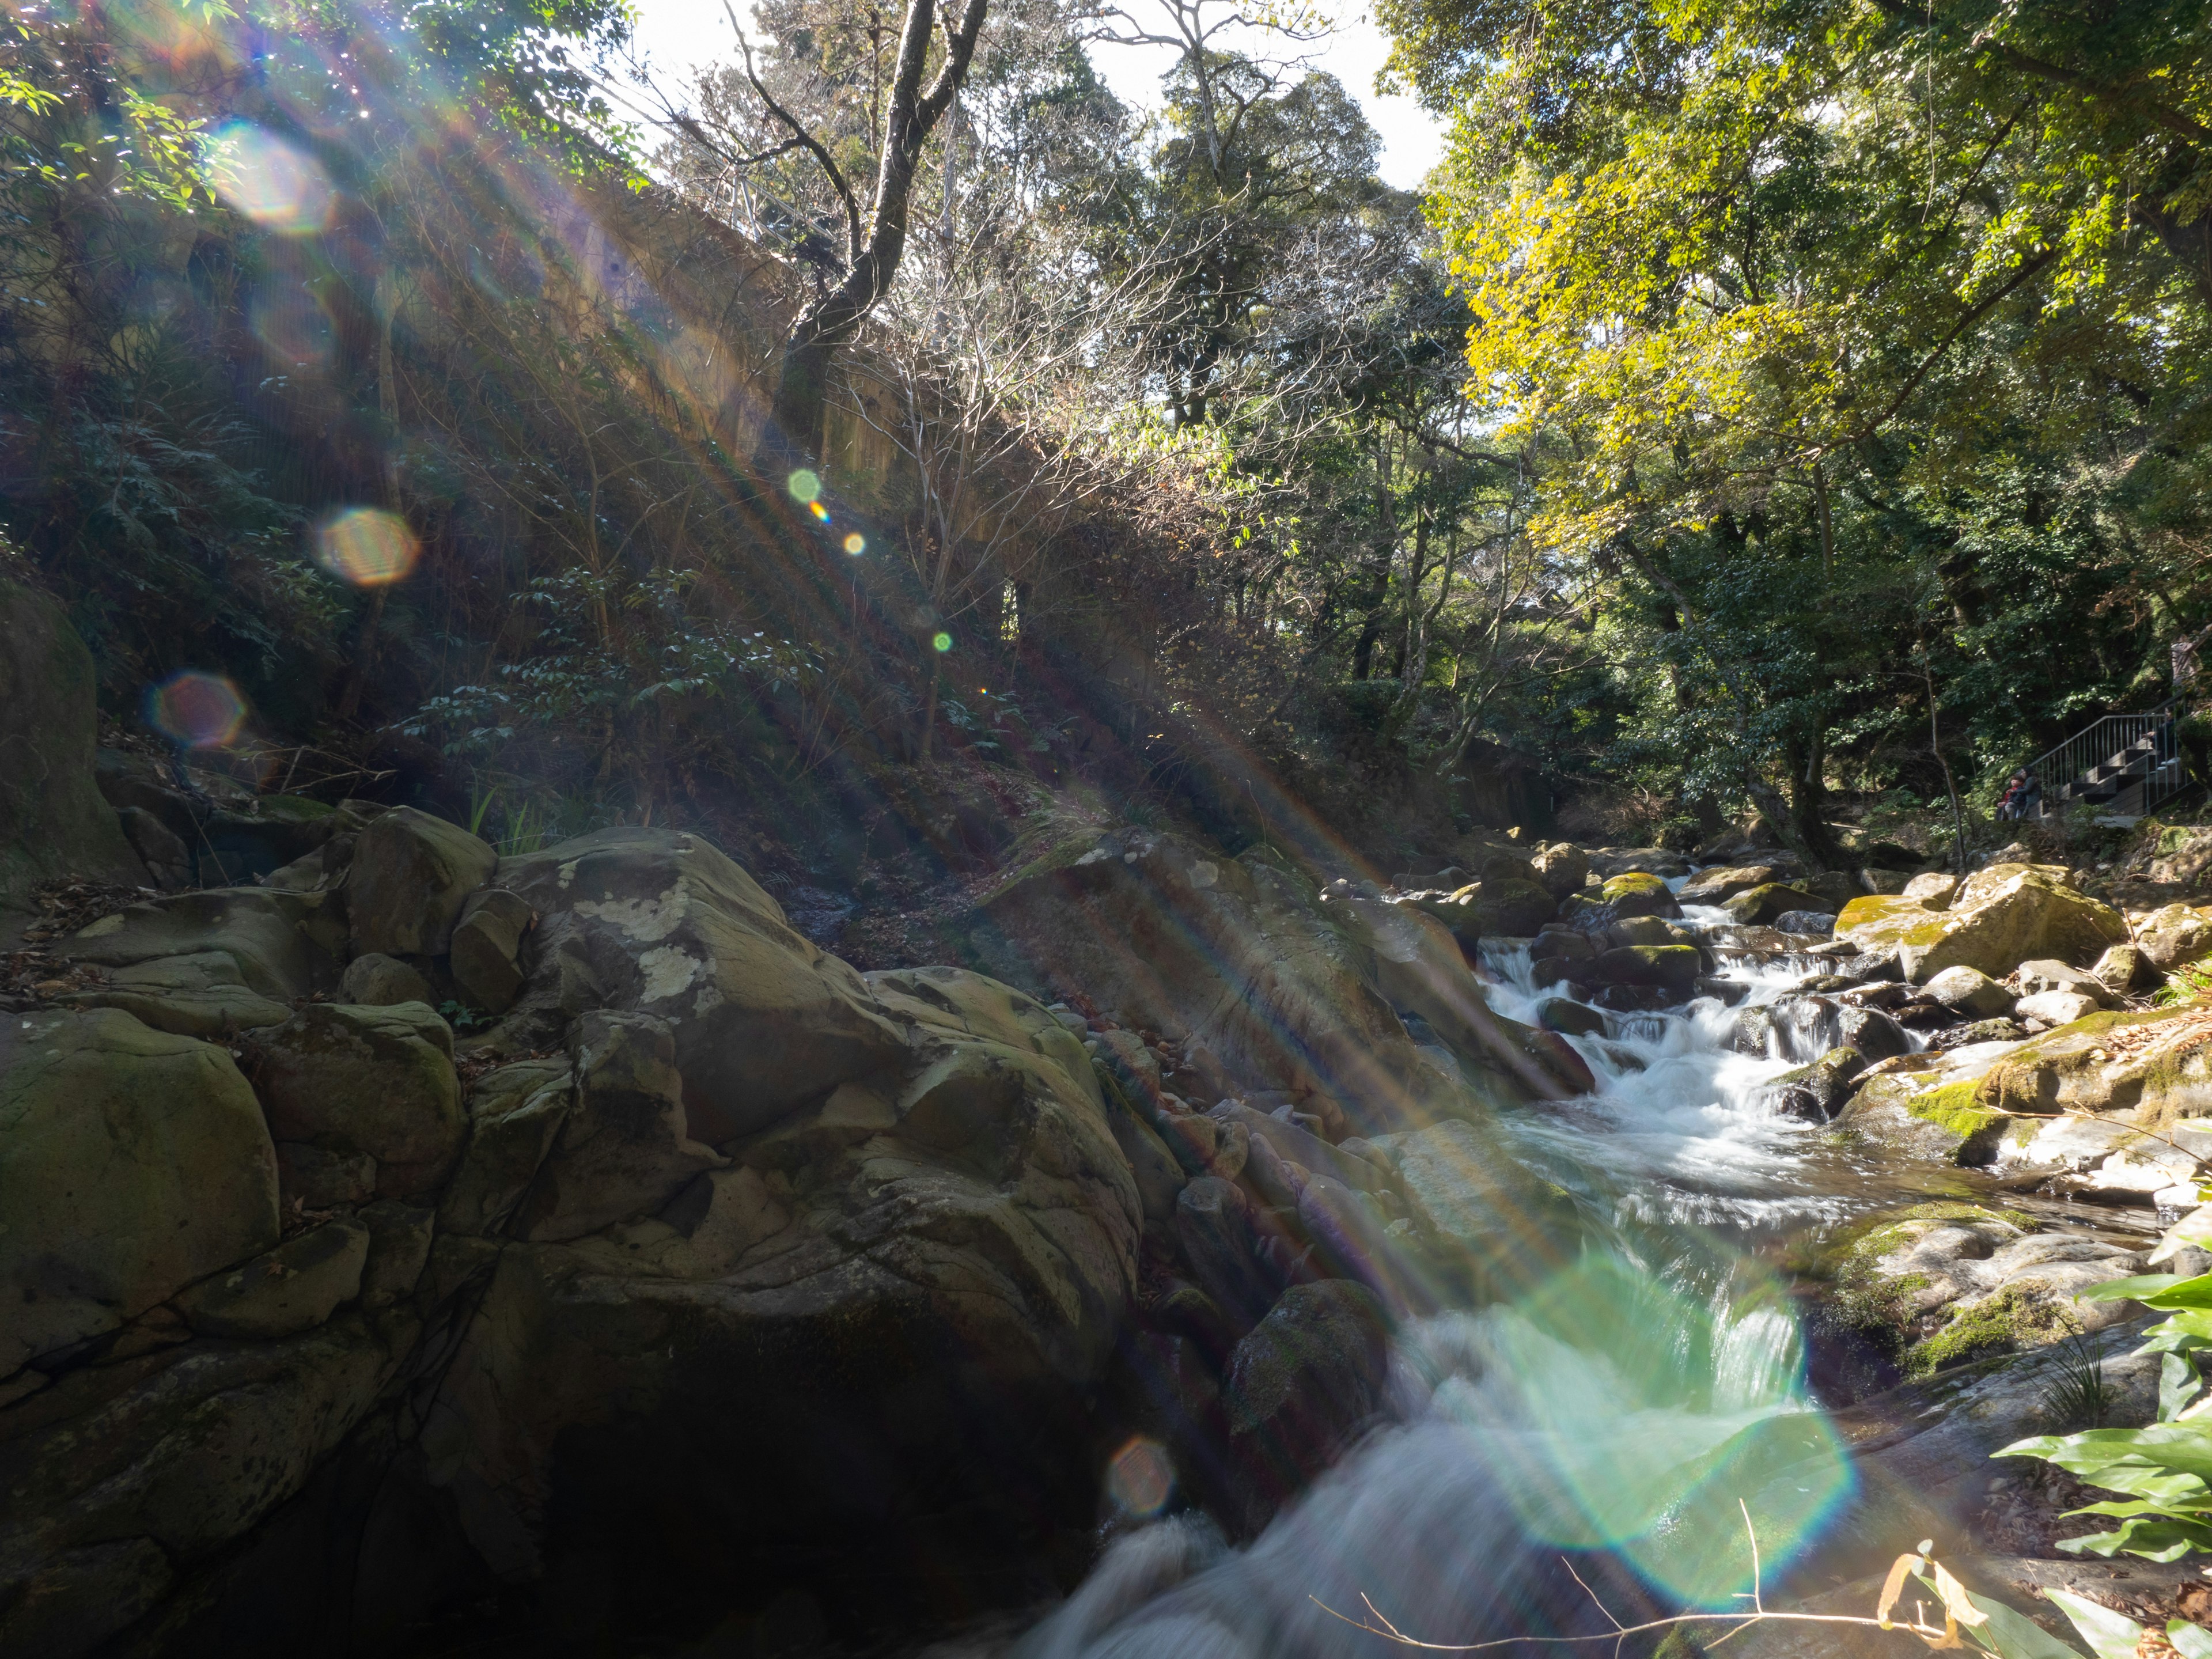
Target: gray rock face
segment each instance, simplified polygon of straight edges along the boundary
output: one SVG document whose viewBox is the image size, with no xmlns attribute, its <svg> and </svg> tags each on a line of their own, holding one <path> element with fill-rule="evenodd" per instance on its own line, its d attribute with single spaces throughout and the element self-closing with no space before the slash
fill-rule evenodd
<svg viewBox="0 0 2212 1659">
<path fill-rule="evenodd" d="M 402 957 L 430 957 L 446 954 L 469 896 L 490 878 L 499 857 L 491 847 L 460 827 L 410 807 L 383 812 L 361 831 L 356 842 L 346 890 L 354 951 Z"/>
<path fill-rule="evenodd" d="M 460 1152 L 466 1127 L 452 1058 L 452 1032 L 435 1012 L 418 1002 L 378 1008 L 338 1004 L 309 1005 L 283 1025 L 256 1036 L 257 1081 L 277 1143 L 302 1143 L 342 1157 L 374 1158 L 377 1194 L 400 1198 L 432 1190 L 445 1181 Z"/>
<path fill-rule="evenodd" d="M 141 884 L 149 880 L 145 866 L 125 838 L 116 815 L 92 780 L 96 728 L 94 668 L 90 655 L 57 603 L 31 588 L 0 578 L 0 910 L 28 908 L 33 888 L 42 880 L 70 873 Z"/>
<path fill-rule="evenodd" d="M 1833 1049 L 1810 1065 L 1776 1079 L 1765 1086 L 1765 1095 L 1775 1110 L 1814 1122 L 1824 1122 L 1836 1116 L 1850 1097 L 1855 1079 L 1865 1070 L 1869 1060 L 1857 1049 L 1847 1047 Z"/>
<path fill-rule="evenodd" d="M 693 1135 L 712 1146 L 756 1133 L 842 1084 L 896 1066 L 905 1059 L 902 1036 L 857 974 L 788 927 L 777 903 L 732 861 L 699 837 L 659 831 L 617 829 L 504 863 L 498 880 L 540 915 L 533 971 L 509 1023 L 536 1031 L 590 1007 L 646 1013 L 670 1024 Z"/>
<path fill-rule="evenodd" d="M 2022 963 L 2015 972 L 2022 994 L 2030 995 L 2053 991 L 2067 992 L 2087 998 L 2094 1007 L 2112 1006 L 2116 1000 L 2109 988 L 2092 972 L 2051 959 L 2037 959 Z"/>
<path fill-rule="evenodd" d="M 0 1376 L 46 1353 L 115 1329 L 195 1279 L 276 1243 L 279 1229 L 275 1153 L 253 1095 L 225 1049 L 149 1029 L 117 1011 L 42 1019 L 25 1032 L 15 1061 L 0 1082 Z"/>
<path fill-rule="evenodd" d="M 2212 917 L 2195 908 L 2178 903 L 2167 905 L 2152 913 L 2138 927 L 2135 942 L 2148 962 L 2160 971 L 2170 973 L 2212 952 Z"/>
</svg>

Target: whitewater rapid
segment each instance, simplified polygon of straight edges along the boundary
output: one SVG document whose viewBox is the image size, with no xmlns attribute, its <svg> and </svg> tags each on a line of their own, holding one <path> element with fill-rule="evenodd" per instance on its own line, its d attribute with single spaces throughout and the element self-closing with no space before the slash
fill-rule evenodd
<svg viewBox="0 0 2212 1659">
<path fill-rule="evenodd" d="M 1803 1384 L 1803 1346 L 1785 1294 L 1755 1255 L 1759 1244 L 1844 1218 L 1855 1207 L 1820 1127 L 1775 1111 L 1762 1088 L 1801 1060 L 1739 1054 L 1730 1046 L 1740 1007 L 1775 1002 L 1820 967 L 1813 958 L 1786 956 L 1720 969 L 1744 988 L 1734 1006 L 1708 997 L 1680 1010 L 1613 1016 L 1610 1034 L 1568 1037 L 1597 1080 L 1590 1095 L 1498 1121 L 1503 1151 L 1596 1218 L 1580 1260 L 1516 1301 L 1407 1322 L 1393 1348 L 1394 1424 L 1374 1431 L 1249 1546 L 1230 1548 L 1202 1513 L 1175 1515 L 1120 1534 L 1074 1595 L 1016 1649 L 1026 1659 L 1321 1659 L 1389 1650 L 1358 1622 L 1382 1614 L 1410 1636 L 1437 1644 L 1605 1629 L 1598 1592 L 1615 1608 L 1722 1605 L 1748 1581 L 1738 1501 L 1751 1504 L 1769 1571 L 1810 1541 L 1851 1486 L 1849 1461 Z M 1565 988 L 1539 983 L 1524 945 L 1484 950 L 1480 972 L 1496 1012 L 1533 1025 L 1538 1003 Z M 1684 924 L 1700 934 L 1728 921 L 1721 911 L 1685 906 Z"/>
</svg>

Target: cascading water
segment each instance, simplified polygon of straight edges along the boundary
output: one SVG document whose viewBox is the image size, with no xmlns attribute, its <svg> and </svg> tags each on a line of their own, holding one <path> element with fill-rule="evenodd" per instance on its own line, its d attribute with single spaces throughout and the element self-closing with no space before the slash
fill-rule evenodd
<svg viewBox="0 0 2212 1659">
<path fill-rule="evenodd" d="M 1811 1540 L 1852 1483 L 1847 1456 L 1802 1385 L 1803 1347 L 1786 1298 L 1755 1255 L 1759 1245 L 1849 1214 L 1856 1202 L 1818 1127 L 1775 1111 L 1762 1087 L 1801 1060 L 1735 1053 L 1736 1009 L 1706 998 L 1681 1009 L 1616 1017 L 1607 1035 L 1569 1037 L 1598 1081 L 1594 1093 L 1550 1109 L 1505 1115 L 1496 1127 L 1504 1154 L 1573 1200 L 1585 1223 L 1581 1255 L 1502 1303 L 1407 1322 L 1393 1355 L 1396 1423 L 1370 1436 L 1249 1547 L 1231 1550 L 1200 1515 L 1174 1516 L 1121 1537 L 1075 1595 L 1019 1646 L 1036 1659 L 1228 1659 L 1377 1653 L 1378 1638 L 1346 1620 L 1382 1616 L 1421 1641 L 1450 1643 L 1607 1628 L 1587 1580 L 1645 1607 L 1725 1604 L 1750 1582 L 1743 1504 L 1770 1571 Z M 1485 951 L 1486 994 L 1497 1012 L 1532 1024 L 1537 1003 L 1565 988 L 1538 984 L 1525 946 Z M 1746 991 L 1739 1006 L 1775 1003 L 1817 965 L 1800 957 L 1723 968 Z M 1686 907 L 1683 924 L 1701 933 L 1726 923 L 1723 912 Z"/>
</svg>

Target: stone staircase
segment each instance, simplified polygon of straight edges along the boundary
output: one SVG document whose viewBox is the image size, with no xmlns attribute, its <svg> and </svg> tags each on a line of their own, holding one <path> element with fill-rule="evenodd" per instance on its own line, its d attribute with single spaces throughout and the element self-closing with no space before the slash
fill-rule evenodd
<svg viewBox="0 0 2212 1659">
<path fill-rule="evenodd" d="M 2039 786 L 2039 800 L 2032 816 L 2042 817 L 2084 802 L 2112 817 L 2139 817 L 2179 793 L 2187 782 L 2175 735 L 2175 724 L 2183 710 L 2176 699 L 2142 714 L 2106 716 L 2025 768 Z"/>
</svg>

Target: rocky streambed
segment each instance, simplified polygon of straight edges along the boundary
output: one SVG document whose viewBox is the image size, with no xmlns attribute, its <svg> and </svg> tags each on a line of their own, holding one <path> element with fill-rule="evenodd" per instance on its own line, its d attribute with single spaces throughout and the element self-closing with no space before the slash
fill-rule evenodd
<svg viewBox="0 0 2212 1659">
<path fill-rule="evenodd" d="M 1334 1616 L 1364 1596 L 1430 1641 L 1587 1628 L 1595 1613 L 1563 1555 L 1620 1611 L 1730 1594 L 1747 1568 L 1736 1504 L 1748 1508 L 1771 1566 L 1816 1589 L 1990 1507 L 1988 1449 L 2057 1421 L 2033 1353 L 2128 1308 L 2074 1298 L 2190 1238 L 2203 1012 L 2145 998 L 2212 941 L 2193 910 L 2129 920 L 2043 868 L 1998 865 L 1965 883 L 1800 872 L 1776 857 L 1697 871 L 1655 852 L 1468 844 L 1440 878 L 1381 887 L 1255 847 L 1239 857 L 1149 829 L 1055 830 L 969 895 L 953 964 L 858 972 L 803 933 L 746 871 L 695 835 L 620 829 L 514 856 L 415 809 L 246 799 L 226 805 L 221 886 L 170 857 L 141 891 L 83 888 L 9 956 L 0 1114 L 0 1652 L 46 1655 L 498 1650 L 803 1652 L 967 1630 L 966 1651 L 1347 1653 L 1374 1641 Z M 138 765 L 84 755 L 46 804 L 159 849 L 151 826 L 206 811 Z M 2142 1363 L 2112 1358 L 2114 1398 L 2142 1402 Z"/>
</svg>

